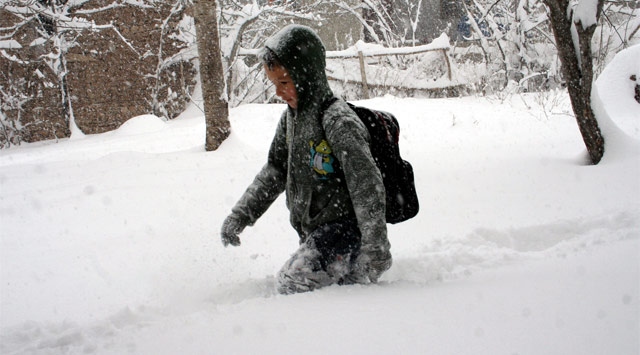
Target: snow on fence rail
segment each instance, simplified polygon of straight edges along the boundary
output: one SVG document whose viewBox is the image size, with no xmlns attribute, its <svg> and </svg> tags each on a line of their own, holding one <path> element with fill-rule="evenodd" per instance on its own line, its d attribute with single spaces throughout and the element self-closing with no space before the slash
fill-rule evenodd
<svg viewBox="0 0 640 355">
<path fill-rule="evenodd" d="M 449 39 L 444 33 L 430 44 L 410 47 L 387 48 L 377 44 L 369 44 L 359 41 L 353 46 L 347 49 L 338 51 L 326 51 L 326 59 L 359 59 L 360 76 L 359 80 L 351 80 L 344 78 L 340 78 L 339 75 L 329 75 L 327 79 L 348 83 L 361 84 L 363 89 L 363 95 L 365 99 L 369 98 L 369 86 L 375 87 L 392 86 L 398 89 L 423 90 L 434 89 L 434 87 L 422 85 L 394 85 L 370 83 L 367 78 L 365 58 L 412 55 L 430 52 L 437 52 L 441 53 L 441 57 L 446 66 L 446 71 L 448 82 L 435 88 L 439 88 L 458 86 L 459 84 L 453 82 L 452 66 L 450 57 L 448 53 L 450 49 Z M 238 55 L 243 56 L 257 56 L 260 50 L 240 48 Z M 329 67 L 328 71 L 332 71 Z"/>
</svg>

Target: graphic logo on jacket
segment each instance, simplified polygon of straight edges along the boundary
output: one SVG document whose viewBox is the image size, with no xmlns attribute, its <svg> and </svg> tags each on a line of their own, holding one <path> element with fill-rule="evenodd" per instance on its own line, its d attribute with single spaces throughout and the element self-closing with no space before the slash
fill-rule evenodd
<svg viewBox="0 0 640 355">
<path fill-rule="evenodd" d="M 309 141 L 311 157 L 310 160 L 310 165 L 317 174 L 320 179 L 327 179 L 328 175 L 335 172 L 333 164 L 335 159 L 331 153 L 333 152 L 326 141 L 327 140 L 322 140 L 319 144 L 315 145 L 314 141 Z"/>
</svg>

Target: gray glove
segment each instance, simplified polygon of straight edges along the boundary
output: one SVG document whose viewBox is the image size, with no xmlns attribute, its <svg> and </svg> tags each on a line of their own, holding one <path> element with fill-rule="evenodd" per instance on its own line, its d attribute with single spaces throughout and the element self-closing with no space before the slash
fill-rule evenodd
<svg viewBox="0 0 640 355">
<path fill-rule="evenodd" d="M 362 274 L 368 276 L 371 283 L 376 283 L 381 275 L 391 267 L 392 263 L 392 258 L 391 254 L 388 250 L 372 247 L 363 246 L 361 249 L 356 262 L 357 266 Z"/>
<path fill-rule="evenodd" d="M 232 214 L 233 215 L 228 216 L 223 223 L 221 230 L 221 238 L 223 244 L 226 248 L 229 244 L 233 246 L 240 246 L 241 242 L 239 236 L 246 226 L 238 217 Z"/>
</svg>

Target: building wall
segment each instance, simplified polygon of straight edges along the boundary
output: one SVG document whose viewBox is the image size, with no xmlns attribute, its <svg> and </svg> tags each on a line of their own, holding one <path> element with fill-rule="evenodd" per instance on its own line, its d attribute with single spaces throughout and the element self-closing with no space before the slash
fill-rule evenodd
<svg viewBox="0 0 640 355">
<path fill-rule="evenodd" d="M 132 117 L 143 114 L 154 113 L 171 118 L 182 112 L 195 82 L 195 69 L 190 61 L 180 61 L 170 67 L 158 70 L 158 52 L 162 42 L 162 57 L 167 58 L 179 51 L 182 44 L 165 36 L 161 43 L 161 25 L 168 15 L 171 8 L 159 5 L 152 9 L 129 6 L 115 8 L 93 14 L 91 18 L 97 25 L 112 23 L 120 32 L 127 42 L 123 41 L 119 34 L 112 29 L 75 32 L 67 38 L 75 42 L 64 56 L 67 63 L 67 74 L 65 80 L 71 100 L 73 113 L 77 125 L 85 133 L 100 133 L 115 129 Z M 31 21 L 11 37 L 20 44 L 20 48 L 3 49 L 14 61 L 0 55 L 0 86 L 4 92 L 12 92 L 12 97 L 22 99 L 13 103 L 3 102 L 2 108 L 6 123 L 19 130 L 19 138 L 0 134 L 0 146 L 7 146 L 7 140 L 32 142 L 41 140 L 67 137 L 70 133 L 62 100 L 61 79 L 41 57 L 55 50 L 50 41 L 34 41 L 41 37 L 38 32 L 39 21 Z M 8 26 L 21 20 L 7 11 L 0 9 L 0 22 Z M 106 5 L 98 0 L 87 3 L 95 7 Z"/>
</svg>

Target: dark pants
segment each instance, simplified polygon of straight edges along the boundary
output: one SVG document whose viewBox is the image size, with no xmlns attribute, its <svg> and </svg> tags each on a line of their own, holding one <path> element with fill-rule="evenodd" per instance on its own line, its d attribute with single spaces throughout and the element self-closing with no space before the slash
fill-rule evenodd
<svg viewBox="0 0 640 355">
<path fill-rule="evenodd" d="M 334 284 L 348 284 L 364 282 L 365 278 L 358 274 L 355 262 L 360 248 L 361 234 L 355 220 L 346 220 L 321 226 L 311 233 L 298 249 L 285 264 L 280 271 L 277 278 L 279 293 L 288 294 L 311 291 L 318 288 Z"/>
</svg>

